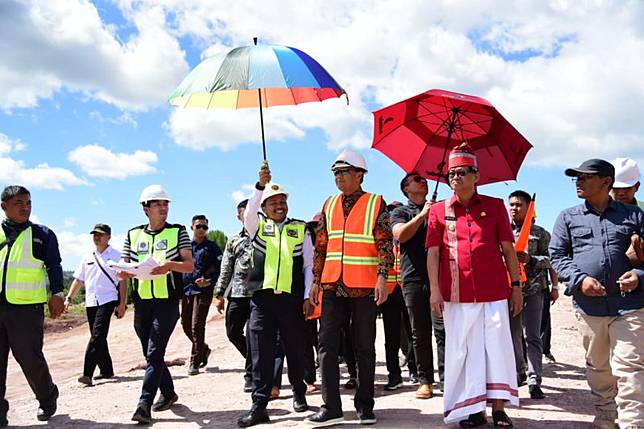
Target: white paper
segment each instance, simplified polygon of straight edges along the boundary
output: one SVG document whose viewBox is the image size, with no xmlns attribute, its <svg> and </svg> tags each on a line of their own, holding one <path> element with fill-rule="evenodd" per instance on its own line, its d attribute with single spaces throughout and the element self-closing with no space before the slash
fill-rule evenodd
<svg viewBox="0 0 644 429">
<path fill-rule="evenodd" d="M 114 270 L 118 272 L 124 272 L 133 275 L 140 280 L 150 280 L 157 279 L 165 275 L 151 275 L 150 272 L 159 265 L 154 258 L 149 258 L 142 262 L 128 262 L 120 261 L 116 262 L 112 261 L 108 261 L 108 265 Z"/>
</svg>

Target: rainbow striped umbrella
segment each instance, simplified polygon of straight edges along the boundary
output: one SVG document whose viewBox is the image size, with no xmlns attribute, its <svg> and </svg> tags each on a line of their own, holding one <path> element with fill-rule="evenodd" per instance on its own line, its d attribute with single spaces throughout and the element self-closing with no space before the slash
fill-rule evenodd
<svg viewBox="0 0 644 429">
<path fill-rule="evenodd" d="M 235 48 L 225 53 L 205 59 L 193 70 L 187 76 L 169 97 L 169 103 L 182 107 L 197 107 L 206 109 L 259 107 L 264 160 L 266 153 L 263 119 L 263 108 L 278 105 L 293 105 L 309 102 L 317 102 L 346 95 L 345 91 L 318 62 L 305 53 L 295 48 L 275 45 L 258 45 L 254 37 L 254 45 Z"/>
</svg>

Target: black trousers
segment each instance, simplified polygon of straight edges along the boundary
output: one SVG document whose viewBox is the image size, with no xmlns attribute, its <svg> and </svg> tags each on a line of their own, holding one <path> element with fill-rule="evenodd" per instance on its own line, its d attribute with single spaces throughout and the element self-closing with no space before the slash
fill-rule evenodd
<svg viewBox="0 0 644 429">
<path fill-rule="evenodd" d="M 408 311 L 406 305 L 403 305 L 402 310 L 401 342 L 401 351 L 405 354 L 407 362 L 407 367 L 410 375 L 417 375 L 417 370 L 414 352 L 412 336 L 412 330 Z"/>
<path fill-rule="evenodd" d="M 249 325 L 249 331 L 252 359 L 253 391 L 251 395 L 253 403 L 252 410 L 262 410 L 266 408 L 272 386 L 274 385 L 276 344 L 278 344 L 278 330 L 284 353 L 288 362 L 288 375 L 294 394 L 301 395 L 305 394 L 306 387 L 303 380 L 304 374 L 303 366 L 304 358 L 304 318 L 302 310 L 302 298 L 286 293 L 276 294 L 271 290 L 256 291 L 251 299 L 251 311 Z"/>
<path fill-rule="evenodd" d="M 151 406 L 158 389 L 165 398 L 174 394 L 174 387 L 170 372 L 165 363 L 165 355 L 167 344 L 179 318 L 179 304 L 177 300 L 161 299 L 151 299 L 135 301 L 134 324 L 135 331 L 141 342 L 142 350 L 147 362 L 139 404 Z"/>
<path fill-rule="evenodd" d="M 110 322 L 118 301 L 112 301 L 98 306 L 86 307 L 86 311 L 90 333 L 90 338 L 85 353 L 83 375 L 92 378 L 97 365 L 101 375 L 108 376 L 114 375 L 113 365 L 109 351 L 107 339 L 109 331 Z"/>
<path fill-rule="evenodd" d="M 432 347 L 432 324 L 437 343 L 438 371 L 441 382 L 444 376 L 444 361 L 445 333 L 442 318 L 437 317 L 432 314 L 429 304 L 429 293 L 428 286 L 423 283 L 408 282 L 404 284 L 403 291 L 404 300 L 408 311 L 412 332 L 412 341 L 413 345 L 418 377 L 421 384 L 430 384 L 434 383 L 434 363 Z"/>
<path fill-rule="evenodd" d="M 43 334 L 44 312 L 43 305 L 20 305 L 0 304 L 0 417 L 6 416 L 9 406 L 5 398 L 8 360 L 9 351 L 11 351 L 15 359 L 20 366 L 28 383 L 40 404 L 51 404 L 58 396 L 58 390 L 51 377 L 48 366 L 42 351 L 43 343 Z"/>
<path fill-rule="evenodd" d="M 191 351 L 190 364 L 201 364 L 205 358 L 206 352 L 209 348 L 205 341 L 205 327 L 209 310 L 213 297 L 213 291 L 210 287 L 203 290 L 200 294 L 190 295 L 183 295 L 181 303 L 181 321 L 183 330 L 186 335 L 192 344 Z"/>
<path fill-rule="evenodd" d="M 355 351 L 353 344 L 351 325 L 351 311 L 349 310 L 345 318 L 342 330 L 340 332 L 340 346 L 339 353 L 343 358 L 350 378 L 355 379 L 357 378 L 356 358 Z"/>
<path fill-rule="evenodd" d="M 547 291 L 543 293 L 543 297 L 544 301 L 543 306 L 542 315 L 540 332 L 543 350 L 543 355 L 551 353 L 551 323 L 550 308 L 551 304 L 550 299 L 550 295 Z"/>
<path fill-rule="evenodd" d="M 308 384 L 314 384 L 316 380 L 315 353 L 318 351 L 318 320 L 316 319 L 305 321 L 305 334 L 306 338 L 305 340 L 304 363 L 304 381 Z"/>
<path fill-rule="evenodd" d="M 244 328 L 248 333 L 248 323 L 250 315 L 250 297 L 244 298 L 229 298 L 227 303 L 225 324 L 227 336 L 230 341 L 245 359 L 245 371 L 244 380 L 252 380 L 252 361 L 250 352 L 249 336 L 244 334 Z"/>
<path fill-rule="evenodd" d="M 339 386 L 340 375 L 338 361 L 339 342 L 337 336 L 349 314 L 351 318 L 350 327 L 358 370 L 357 388 L 354 398 L 354 405 L 357 411 L 361 412 L 373 410 L 374 400 L 376 317 L 377 308 L 373 297 L 357 298 L 337 297 L 334 291 L 324 291 L 323 296 L 322 314 L 320 321 L 319 348 L 320 365 L 322 378 L 322 397 L 326 408 L 332 413 L 341 412 L 342 408 Z"/>
<path fill-rule="evenodd" d="M 401 369 L 399 364 L 398 353 L 401 342 L 400 338 L 402 319 L 402 309 L 404 305 L 401 288 L 397 286 L 385 302 L 381 305 L 379 309 L 382 314 L 384 328 L 386 359 L 386 364 L 389 381 L 394 381 L 401 380 Z"/>
</svg>

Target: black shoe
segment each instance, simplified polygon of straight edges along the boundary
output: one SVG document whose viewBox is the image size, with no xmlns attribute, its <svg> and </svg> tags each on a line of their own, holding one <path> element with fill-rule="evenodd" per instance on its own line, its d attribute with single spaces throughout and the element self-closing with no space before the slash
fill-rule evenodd
<svg viewBox="0 0 644 429">
<path fill-rule="evenodd" d="M 414 384 L 419 384 L 420 382 L 417 374 L 413 373 L 411 375 L 410 373 L 409 379 L 410 383 L 416 385 Z"/>
<path fill-rule="evenodd" d="M 525 385 L 527 381 L 527 376 L 524 372 L 524 374 L 519 374 L 517 377 L 517 383 L 518 387 Z"/>
<path fill-rule="evenodd" d="M 384 386 L 384 390 L 387 391 L 392 391 L 396 390 L 402 386 L 403 382 L 401 378 L 391 380 Z"/>
<path fill-rule="evenodd" d="M 345 383 L 344 388 L 349 389 L 355 389 L 357 386 L 357 382 L 355 378 L 351 378 Z"/>
<path fill-rule="evenodd" d="M 195 375 L 199 374 L 199 367 L 197 364 L 193 363 L 192 362 L 189 366 L 187 373 L 189 375 Z"/>
<path fill-rule="evenodd" d="M 531 399 L 544 399 L 545 395 L 541 389 L 540 386 L 536 385 L 532 385 L 530 386 L 529 387 L 529 392 Z"/>
<path fill-rule="evenodd" d="M 175 392 L 167 398 L 162 394 L 160 395 L 158 400 L 153 404 L 152 409 L 153 411 L 158 412 L 168 410 L 172 405 L 178 401 L 178 396 Z"/>
<path fill-rule="evenodd" d="M 151 416 L 150 407 L 145 404 L 139 404 L 132 417 L 131 420 L 139 423 L 140 424 L 150 424 L 152 420 Z"/>
<path fill-rule="evenodd" d="M 247 415 L 238 419 L 237 423 L 239 427 L 248 427 L 263 423 L 266 423 L 270 421 L 269 417 L 265 410 L 251 410 Z"/>
<path fill-rule="evenodd" d="M 304 395 L 299 395 L 294 393 L 293 396 L 293 408 L 295 412 L 303 412 L 308 410 L 308 405 L 306 399 Z"/>
<path fill-rule="evenodd" d="M 444 392 L 444 384 L 441 380 L 434 385 L 434 389 L 432 390 L 437 391 Z"/>
<path fill-rule="evenodd" d="M 96 376 L 95 375 L 94 380 L 109 379 L 113 378 L 114 376 L 114 374 L 100 374 Z"/>
<path fill-rule="evenodd" d="M 378 422 L 375 415 L 372 410 L 367 410 L 369 411 L 364 411 L 358 412 L 358 415 L 360 422 L 361 425 L 372 425 Z"/>
<path fill-rule="evenodd" d="M 83 375 L 78 378 L 78 382 L 85 385 L 86 386 L 90 387 L 93 386 L 92 378 L 88 376 Z"/>
<path fill-rule="evenodd" d="M 549 363 L 556 363 L 556 359 L 555 358 L 552 354 L 551 352 L 546 352 L 548 353 L 544 353 L 544 356 Z"/>
<path fill-rule="evenodd" d="M 322 406 L 318 412 L 308 417 L 304 420 L 306 423 L 320 427 L 329 426 L 341 423 L 344 421 L 343 413 L 341 411 L 337 413 L 330 413 L 326 407 Z"/>
<path fill-rule="evenodd" d="M 243 391 L 247 393 L 248 393 L 252 392 L 253 388 L 253 384 L 251 379 L 246 379 L 244 385 Z"/>
<path fill-rule="evenodd" d="M 8 421 L 6 417 L 7 416 L 4 416 L 0 417 L 0 428 L 7 427 L 8 425 Z"/>
<path fill-rule="evenodd" d="M 46 421 L 50 419 L 55 413 L 57 409 L 57 399 L 59 395 L 57 386 L 54 386 L 54 391 L 52 395 L 51 399 L 49 399 L 45 402 L 41 403 L 37 411 L 37 419 L 40 421 Z"/>
<path fill-rule="evenodd" d="M 200 365 L 198 366 L 201 368 L 206 367 L 208 362 L 208 359 L 211 353 L 211 349 L 206 346 L 206 351 L 205 351 L 203 359 Z"/>
</svg>

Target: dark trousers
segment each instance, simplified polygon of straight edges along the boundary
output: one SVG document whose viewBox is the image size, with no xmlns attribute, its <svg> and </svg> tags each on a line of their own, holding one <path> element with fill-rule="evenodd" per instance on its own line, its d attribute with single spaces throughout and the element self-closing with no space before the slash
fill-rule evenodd
<svg viewBox="0 0 644 429">
<path fill-rule="evenodd" d="M 337 336 L 349 314 L 351 319 L 350 327 L 358 370 L 357 388 L 354 398 L 354 406 L 358 412 L 373 410 L 374 402 L 376 315 L 377 309 L 373 297 L 357 298 L 351 298 L 337 297 L 334 291 L 324 291 L 323 296 L 322 314 L 320 319 L 319 352 L 322 381 L 322 397 L 326 408 L 332 413 L 341 412 L 342 408 L 339 386 L 339 369 L 338 360 L 339 342 Z"/>
<path fill-rule="evenodd" d="M 349 310 L 344 322 L 340 337 L 340 347 L 339 352 L 343 358 L 350 378 L 357 379 L 356 359 L 352 336 L 351 325 L 351 311 Z"/>
<path fill-rule="evenodd" d="M 404 284 L 403 291 L 404 300 L 408 311 L 412 332 L 412 341 L 413 345 L 418 377 L 421 384 L 430 384 L 434 383 L 434 364 L 432 348 L 432 326 L 433 324 L 437 345 L 438 371 L 440 380 L 443 380 L 444 368 L 445 333 L 442 318 L 434 316 L 431 312 L 429 304 L 429 293 L 427 285 L 423 283 L 409 282 Z"/>
<path fill-rule="evenodd" d="M 250 297 L 244 297 L 240 298 L 228 298 L 225 323 L 227 336 L 230 341 L 245 359 L 245 371 L 244 380 L 252 380 L 252 362 L 248 335 L 244 335 L 244 328 L 248 333 L 248 323 L 250 315 Z"/>
<path fill-rule="evenodd" d="M 158 389 L 164 397 L 172 396 L 174 392 L 174 387 L 170 373 L 164 361 L 167 344 L 179 318 L 179 304 L 176 300 L 152 299 L 150 300 L 139 300 L 135 302 L 134 323 L 134 328 L 140 340 L 143 353 L 146 358 L 147 364 L 139 403 L 147 406 L 151 406 Z"/>
<path fill-rule="evenodd" d="M 249 331 L 252 359 L 253 389 L 252 396 L 252 410 L 262 410 L 266 408 L 275 375 L 275 349 L 278 342 L 278 330 L 284 353 L 288 361 L 288 376 L 295 395 L 305 395 L 306 386 L 303 381 L 304 373 L 303 367 L 304 343 L 304 319 L 302 311 L 302 298 L 287 293 L 275 294 L 270 290 L 256 291 L 251 299 L 251 312 L 249 324 Z"/>
<path fill-rule="evenodd" d="M 99 368 L 100 374 L 106 376 L 112 376 L 114 373 L 112 361 L 109 351 L 107 339 L 112 315 L 117 304 L 117 301 L 112 301 L 101 305 L 90 307 L 86 307 L 86 312 L 88 320 L 88 326 L 91 334 L 85 353 L 83 375 L 92 378 L 97 365 Z"/>
<path fill-rule="evenodd" d="M 209 348 L 205 341 L 205 326 L 208 314 L 213 297 L 213 293 L 212 289 L 204 289 L 200 294 L 192 295 L 183 295 L 181 303 L 181 321 L 183 330 L 186 335 L 192 344 L 190 362 L 191 365 L 199 365 L 205 360 L 206 352 Z"/>
<path fill-rule="evenodd" d="M 318 348 L 318 320 L 316 319 L 305 321 L 305 333 L 306 337 L 305 341 L 304 364 L 304 379 L 307 384 L 315 384 L 316 379 L 315 354 Z"/>
<path fill-rule="evenodd" d="M 543 354 L 550 354 L 551 350 L 551 323 L 550 308 L 551 304 L 550 299 L 550 295 L 547 291 L 543 293 L 543 305 L 541 322 L 540 333 L 542 344 L 543 350 Z"/>
<path fill-rule="evenodd" d="M 21 368 L 28 383 L 40 404 L 51 404 L 58 396 L 58 390 L 51 377 L 48 366 L 42 351 L 43 343 L 43 334 L 44 312 L 43 305 L 18 305 L 0 304 L 0 417 L 6 416 L 10 404 L 5 400 L 8 357 L 10 350 Z"/>
<path fill-rule="evenodd" d="M 397 286 L 385 302 L 380 307 L 384 328 L 386 359 L 386 364 L 389 381 L 396 381 L 401 380 L 401 371 L 399 363 L 398 354 L 401 342 L 400 338 L 402 318 L 402 309 L 404 305 L 401 288 Z"/>
<path fill-rule="evenodd" d="M 402 310 L 401 342 L 401 351 L 405 354 L 406 358 L 408 371 L 410 375 L 417 375 L 417 370 L 414 352 L 412 336 L 412 330 L 408 311 L 406 305 L 403 305 Z"/>
</svg>

